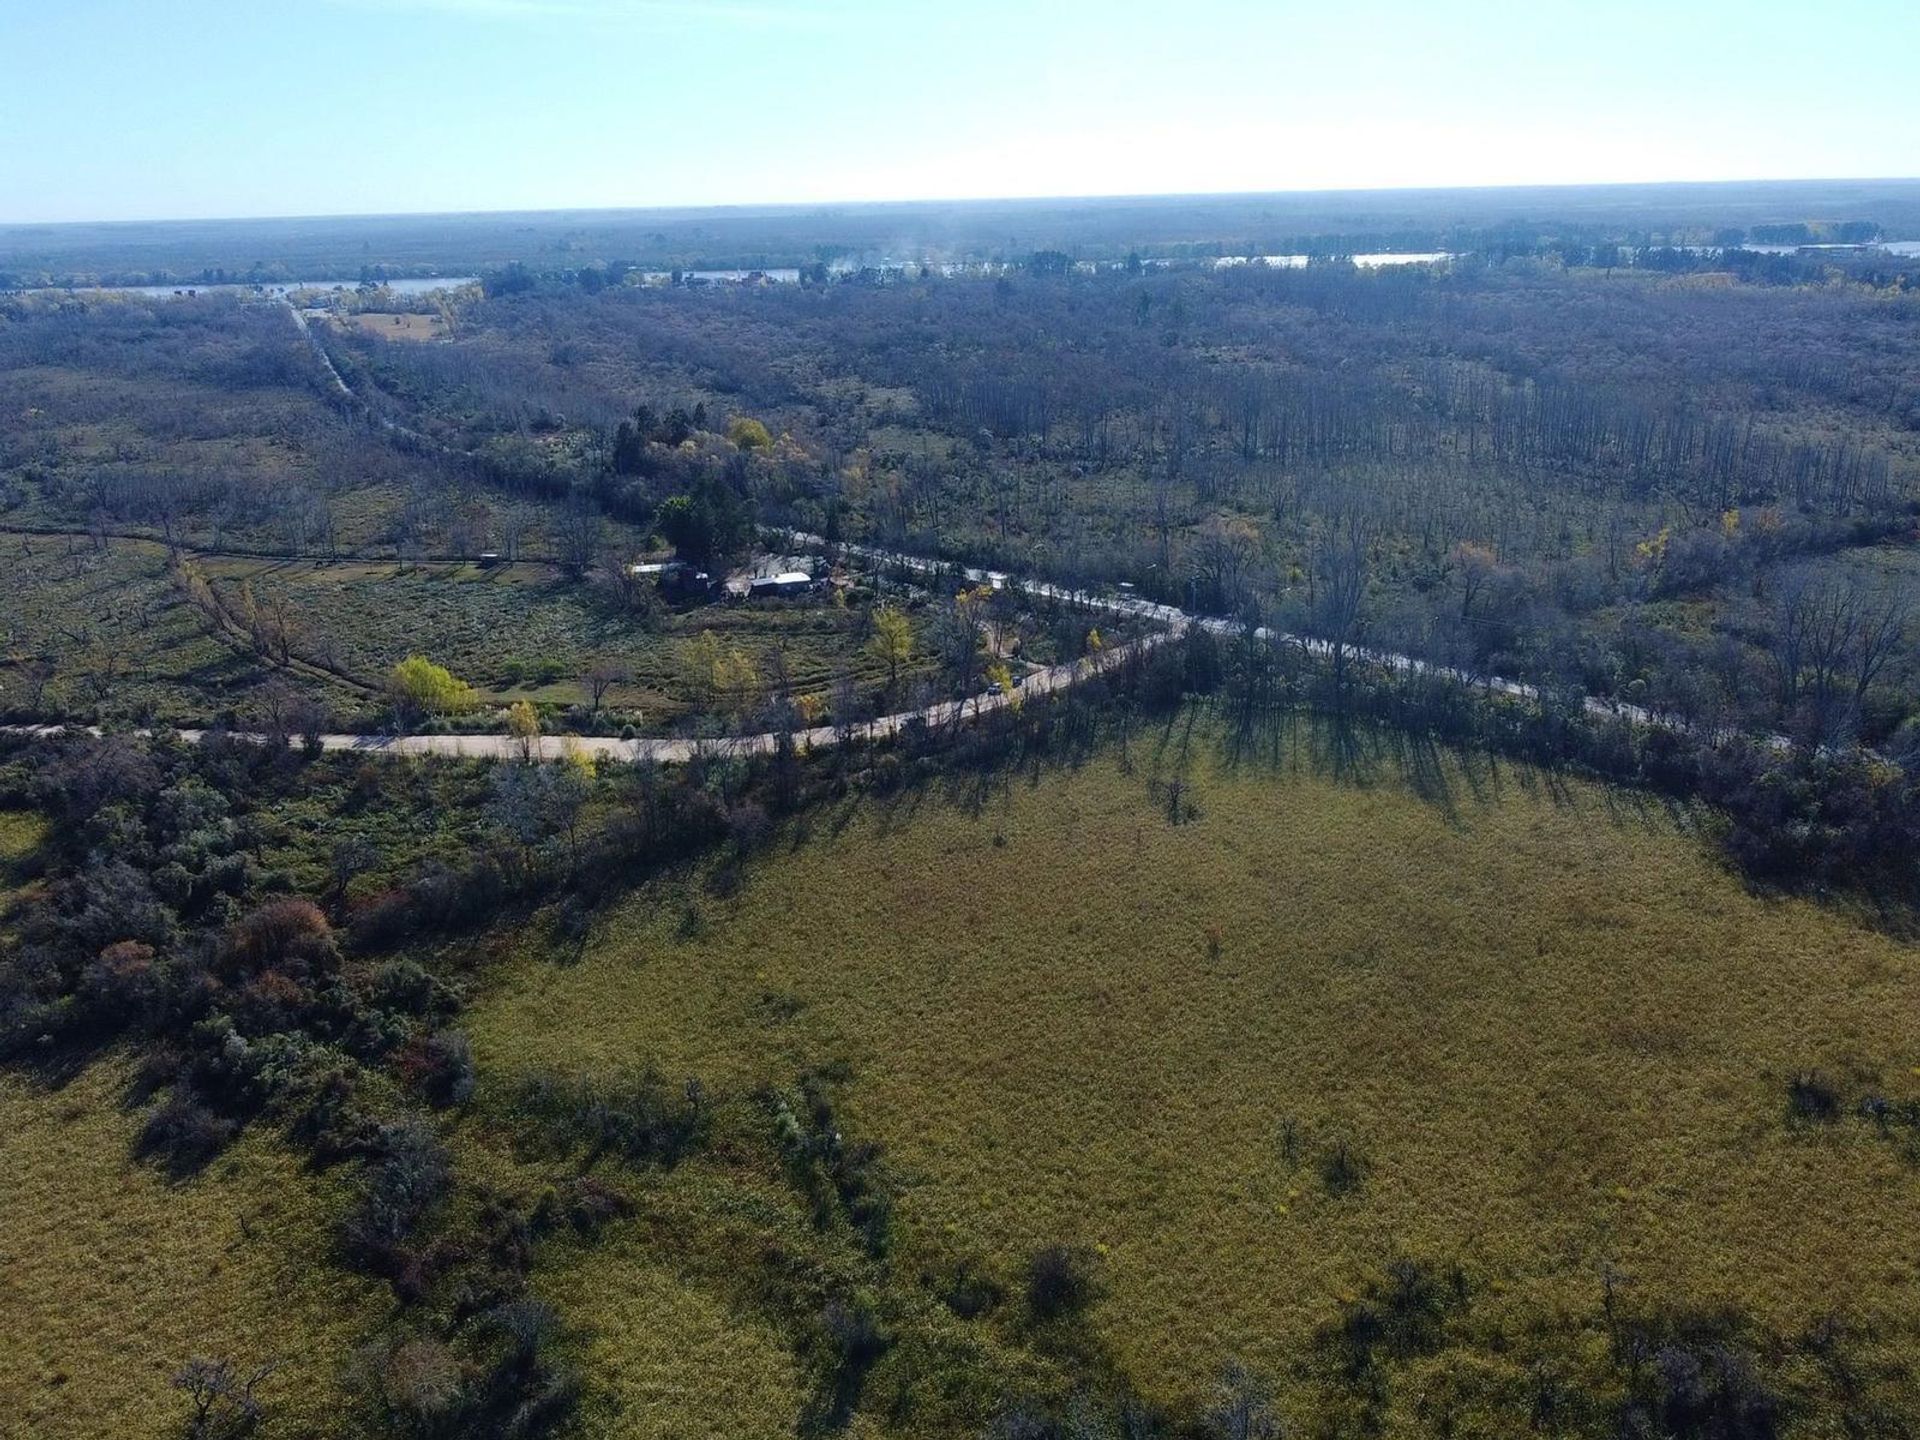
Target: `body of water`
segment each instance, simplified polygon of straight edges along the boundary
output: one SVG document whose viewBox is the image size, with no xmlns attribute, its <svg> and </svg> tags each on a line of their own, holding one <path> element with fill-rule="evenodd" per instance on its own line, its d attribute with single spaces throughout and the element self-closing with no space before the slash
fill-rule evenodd
<svg viewBox="0 0 1920 1440">
<path fill-rule="evenodd" d="M 1748 243 L 1738 246 L 1696 245 L 1681 245 L 1653 248 L 1670 248 L 1686 253 L 1700 255 L 1716 255 L 1732 249 L 1767 255 L 1817 255 L 1825 252 L 1858 254 L 1880 251 L 1902 258 L 1920 258 L 1920 240 L 1872 242 L 1857 244 L 1784 244 Z"/>
<path fill-rule="evenodd" d="M 1358 268 L 1369 269 L 1404 265 L 1433 264 L 1457 258 L 1453 252 L 1380 252 L 1359 254 L 1344 257 L 1322 256 L 1318 257 L 1300 254 L 1221 257 L 1215 261 L 1216 268 L 1226 268 L 1255 264 L 1276 268 L 1304 268 L 1313 263 L 1327 263 L 1342 259 L 1349 261 Z"/>
<path fill-rule="evenodd" d="M 298 291 L 353 291 L 359 288 L 357 282 L 324 280 L 286 282 L 147 285 L 143 286 L 78 286 L 73 293 L 127 294 L 158 298 L 193 295 L 247 294 L 280 297 Z M 477 276 L 397 279 L 384 282 L 384 287 L 398 296 L 408 297 L 429 294 L 477 283 Z"/>
<path fill-rule="evenodd" d="M 757 276 L 773 283 L 799 283 L 800 271 L 796 268 L 775 267 L 763 270 L 737 269 L 707 270 L 684 270 L 679 272 L 684 279 L 707 283 L 736 283 L 746 281 Z M 643 277 L 650 282 L 664 282 L 672 280 L 672 271 L 646 271 Z"/>
</svg>

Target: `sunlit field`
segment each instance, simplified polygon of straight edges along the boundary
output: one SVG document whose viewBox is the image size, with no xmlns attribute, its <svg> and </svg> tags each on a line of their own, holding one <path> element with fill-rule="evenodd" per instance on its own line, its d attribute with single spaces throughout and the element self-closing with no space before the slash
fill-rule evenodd
<svg viewBox="0 0 1920 1440">
<path fill-rule="evenodd" d="M 790 1223 L 741 1151 L 766 1125 L 766 1096 L 824 1074 L 846 1136 L 882 1142 L 894 1204 L 890 1253 L 871 1281 L 901 1293 L 898 1312 L 938 1329 L 953 1366 L 1008 1366 L 1035 1332 L 1022 1297 L 1027 1257 L 1049 1243 L 1085 1247 L 1098 1283 L 1084 1340 L 1158 1403 L 1198 1407 L 1229 1359 L 1268 1375 L 1307 1434 L 1368 1409 L 1394 1433 L 1430 1433 L 1443 1415 L 1469 1433 L 1514 1433 L 1551 1378 L 1577 1431 L 1615 1391 L 1607 1333 L 1623 1317 L 1680 1328 L 1709 1316 L 1767 1356 L 1788 1393 L 1827 1384 L 1801 1338 L 1827 1320 L 1848 1340 L 1865 1390 L 1911 1406 L 1907 1381 L 1878 1368 L 1914 1345 L 1914 1258 L 1904 1222 L 1920 1183 L 1902 1128 L 1854 1115 L 1860 1097 L 1920 1094 L 1911 1016 L 1920 985 L 1905 949 L 1838 912 L 1747 893 L 1699 835 L 1697 817 L 1630 796 L 1447 757 L 1410 779 L 1386 761 L 1334 778 L 1303 740 L 1278 764 L 1227 765 L 1204 726 L 1184 772 L 1169 738 L 980 796 L 863 803 L 816 823 L 724 900 L 696 882 L 651 888 L 604 919 L 577 964 L 555 964 L 535 944 L 472 1018 L 483 1066 L 501 1097 L 521 1074 L 696 1077 L 716 1096 L 727 1142 L 644 1189 L 643 1221 L 689 1292 L 632 1281 L 633 1259 L 568 1267 L 561 1282 L 626 1394 L 668 1384 L 648 1326 L 687 1327 L 697 1350 L 718 1306 L 753 1332 L 792 1321 L 766 1304 L 760 1257 Z M 1334 1360 L 1341 1324 L 1398 1259 L 1446 1277 L 1432 1340 L 1394 1355 L 1392 1383 L 1364 1402 Z M 930 1300 L 960 1274 L 980 1276 L 998 1301 L 964 1322 Z M 937 1431 L 943 1414 L 924 1376 L 909 1410 Z M 895 1393 L 894 1351 L 873 1370 L 868 1396 Z"/>
<path fill-rule="evenodd" d="M 196 1177 L 178 1181 L 128 1155 L 141 1117 L 122 1103 L 131 1067 L 105 1060 L 67 1085 L 49 1090 L 15 1074 L 0 1082 L 0 1322 L 0 1434 L 38 1440 L 179 1436 L 190 1409 L 171 1379 L 193 1357 L 230 1361 L 243 1375 L 271 1362 L 278 1366 L 256 1389 L 273 1433 L 299 1438 L 338 1435 L 344 1365 L 354 1345 L 380 1323 L 386 1304 L 380 1287 L 334 1264 L 331 1228 L 340 1206 L 337 1182 L 313 1174 L 264 1132 L 250 1136 Z"/>
</svg>

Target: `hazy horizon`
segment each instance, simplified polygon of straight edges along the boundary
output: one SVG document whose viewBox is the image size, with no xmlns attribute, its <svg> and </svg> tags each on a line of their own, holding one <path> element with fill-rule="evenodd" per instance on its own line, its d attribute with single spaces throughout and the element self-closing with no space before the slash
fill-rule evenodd
<svg viewBox="0 0 1920 1440">
<path fill-rule="evenodd" d="M 133 226 L 198 225 L 554 216 L 687 215 L 829 214 L 837 211 L 1072 204 L 1195 202 L 1332 197 L 1490 195 L 1588 191 L 1627 191 L 1748 186 L 1795 188 L 1819 185 L 1920 185 L 1920 171 L 1915 174 L 1682 178 L 1652 181 L 1625 180 L 1475 185 L 1414 185 L 1367 187 L 1309 187 L 1259 190 L 1163 191 L 1033 194 L 921 195 L 876 198 L 856 197 L 810 201 L 756 200 L 690 204 L 621 204 L 526 207 L 181 215 L 166 214 L 13 221 L 0 218 L 0 230 L 122 225 Z"/>
<path fill-rule="evenodd" d="M 1920 16 L 1891 0 L 1844 0 L 1818 17 L 1766 0 L 1675 8 L 1630 0 L 1600 22 L 1508 3 L 1458 12 L 1387 0 L 1362 13 L 1217 0 L 1182 8 L 1070 0 L 1033 15 L 1007 0 L 906 18 L 875 0 L 752 4 L 657 0 L 324 0 L 262 9 L 227 0 L 185 0 L 161 13 L 128 0 L 82 0 L 0 22 L 0 117 L 11 140 L 0 160 L 0 225 L 724 208 L 1889 178 L 1915 172 L 1906 60 L 1920 41 Z"/>
</svg>

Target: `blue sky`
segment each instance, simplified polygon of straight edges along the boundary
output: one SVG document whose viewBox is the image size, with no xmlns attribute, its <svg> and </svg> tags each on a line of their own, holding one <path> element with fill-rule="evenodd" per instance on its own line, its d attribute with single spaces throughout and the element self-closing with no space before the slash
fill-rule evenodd
<svg viewBox="0 0 1920 1440">
<path fill-rule="evenodd" d="M 1615 0 L 1431 3 L 1421 0 L 1154 0 L 950 0 L 330 0 L 0 0 L 0 221 L 145 218 L 1525 183 L 1920 175 L 1920 0 Z"/>
</svg>

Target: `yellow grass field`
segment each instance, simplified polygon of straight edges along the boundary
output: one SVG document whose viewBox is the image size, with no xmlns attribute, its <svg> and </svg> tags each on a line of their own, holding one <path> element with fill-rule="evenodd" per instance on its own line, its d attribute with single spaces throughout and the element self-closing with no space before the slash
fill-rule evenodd
<svg viewBox="0 0 1920 1440">
<path fill-rule="evenodd" d="M 743 891 L 722 901 L 690 881 L 650 888 L 604 920 L 579 964 L 556 966 L 533 943 L 470 1017 L 483 1070 L 499 1086 L 521 1073 L 696 1076 L 742 1116 L 756 1088 L 843 1063 L 837 1110 L 851 1134 L 884 1142 L 897 1197 L 891 1265 L 896 1276 L 947 1274 L 970 1261 L 1018 1296 L 1026 1256 L 1058 1240 L 1100 1255 L 1093 1337 L 1152 1399 L 1193 1408 L 1231 1357 L 1272 1377 L 1283 1416 L 1314 1419 L 1314 1341 L 1396 1256 L 1465 1269 L 1472 1343 L 1415 1359 L 1384 1414 L 1390 1434 L 1433 1434 L 1438 1406 L 1460 1435 L 1523 1429 L 1537 1362 L 1598 1373 L 1603 1272 L 1636 1311 L 1738 1309 L 1768 1336 L 1794 1337 L 1829 1315 L 1860 1332 L 1867 1362 L 1920 1354 L 1919 1259 L 1910 1234 L 1920 1172 L 1883 1133 L 1848 1114 L 1825 1126 L 1788 1123 L 1789 1078 L 1817 1068 L 1845 1095 L 1920 1096 L 1920 967 L 1912 950 L 1834 910 L 1751 894 L 1717 862 L 1689 815 L 1594 787 L 1445 760 L 1415 788 L 1387 768 L 1364 783 L 1328 778 L 1295 747 L 1281 766 L 1230 767 L 1208 751 L 1191 766 L 1192 821 L 1172 825 L 1140 741 L 1130 774 L 1115 754 L 1003 790 L 980 808 L 931 797 L 859 804 L 751 867 Z M 693 1354 L 754 1340 L 714 1338 L 712 1317 L 751 1291 L 741 1234 L 752 1191 L 698 1178 L 726 1171 L 725 1153 L 677 1169 L 642 1204 L 658 1248 L 567 1268 L 556 1282 L 629 1406 L 627 1435 L 675 1435 L 672 1407 L 645 1423 L 630 1407 L 679 1383 L 652 1327 L 693 1325 Z M 1019 1338 L 1018 1304 L 969 1324 L 988 1347 Z M 1360 1185 L 1336 1194 L 1327 1160 L 1342 1145 L 1363 1167 Z M 1912 1413 L 1911 1379 L 1890 1393 Z"/>
<path fill-rule="evenodd" d="M 646 1231 L 629 1231 L 549 1259 L 550 1269 L 537 1291 L 587 1332 L 581 1363 L 598 1392 L 603 1423 L 625 1435 L 674 1435 L 689 1440 L 731 1440 L 738 1436 L 789 1434 L 798 1409 L 800 1384 L 792 1351 L 780 1331 L 684 1277 L 669 1256 L 654 1253 L 653 1239 Z"/>
<path fill-rule="evenodd" d="M 333 1263 L 330 1227 L 338 1210 L 335 1182 L 310 1175 L 262 1130 L 250 1135 L 198 1176 L 177 1184 L 128 1155 L 140 1118 L 120 1105 L 128 1067 L 107 1059 L 59 1090 L 42 1090 L 14 1073 L 0 1076 L 0 1336 L 0 1435 L 12 1440 L 85 1440 L 179 1436 L 189 1412 L 169 1379 L 192 1356 L 228 1359 L 240 1369 L 278 1360 L 282 1366 L 259 1387 L 271 1435 L 318 1438 L 340 1435 L 341 1371 L 353 1348 L 384 1316 L 384 1287 L 345 1273 Z"/>
<path fill-rule="evenodd" d="M 368 311 L 342 317 L 342 323 L 366 333 L 394 340 L 428 341 L 443 338 L 450 329 L 443 315 Z"/>
<path fill-rule="evenodd" d="M 0 810 L 0 880 L 11 878 L 13 868 L 39 844 L 45 823 L 36 815 L 14 811 Z"/>
<path fill-rule="evenodd" d="M 40 844 L 44 833 L 44 822 L 36 815 L 0 810 L 0 941 L 6 938 L 8 914 L 24 879 L 25 861 Z"/>
</svg>

